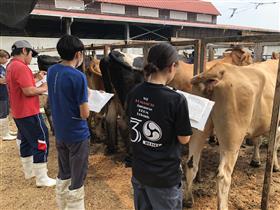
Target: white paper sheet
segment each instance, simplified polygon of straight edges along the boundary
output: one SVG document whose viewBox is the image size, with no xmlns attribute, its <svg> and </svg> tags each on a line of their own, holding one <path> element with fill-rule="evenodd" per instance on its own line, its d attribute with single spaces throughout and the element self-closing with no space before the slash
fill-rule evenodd
<svg viewBox="0 0 280 210">
<path fill-rule="evenodd" d="M 112 97 L 114 94 L 103 92 L 96 90 L 89 90 L 89 97 L 88 99 L 89 109 L 92 111 L 99 113 L 101 110 L 105 105 Z"/>
<path fill-rule="evenodd" d="M 38 87 L 47 82 L 47 75 L 45 75 L 42 80 L 37 81 L 35 84 L 36 87 Z M 42 95 L 48 95 L 48 94 L 47 90 L 46 92 L 42 93 Z"/>
<path fill-rule="evenodd" d="M 177 91 L 185 96 L 188 102 L 189 114 L 191 125 L 192 127 L 197 129 L 203 131 L 208 118 L 214 105 L 214 102 L 202 97 L 191 94 L 181 91 L 177 90 Z"/>
<path fill-rule="evenodd" d="M 35 85 L 37 87 L 38 87 L 47 82 L 47 76 L 45 75 L 42 80 L 37 81 Z"/>
</svg>

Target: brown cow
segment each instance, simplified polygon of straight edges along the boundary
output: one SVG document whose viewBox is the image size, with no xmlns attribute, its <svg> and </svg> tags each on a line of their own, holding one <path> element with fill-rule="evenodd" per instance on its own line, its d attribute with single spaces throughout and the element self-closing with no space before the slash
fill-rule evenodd
<svg viewBox="0 0 280 210">
<path fill-rule="evenodd" d="M 104 87 L 101 72 L 99 67 L 99 63 L 100 61 L 94 57 L 90 56 L 89 57 L 85 57 L 85 61 L 83 64 L 83 71 L 85 74 L 87 79 L 88 85 L 89 88 L 95 90 L 100 90 L 104 91 Z M 99 141 L 103 142 L 106 138 L 104 130 L 105 109 L 102 109 L 100 113 L 95 113 L 91 111 L 88 119 L 88 123 L 91 135 L 91 142 L 99 142 Z"/>
<path fill-rule="evenodd" d="M 212 68 L 198 76 L 194 77 L 192 81 L 193 87 L 193 93 L 203 96 L 215 101 L 215 104 L 208 120 L 204 131 L 202 132 L 195 130 L 189 144 L 189 156 L 187 162 L 186 177 L 187 181 L 185 195 L 189 207 L 193 205 L 192 186 L 193 181 L 198 169 L 198 164 L 205 140 L 214 129 L 219 140 L 220 148 L 220 162 L 217 175 L 218 199 L 218 210 L 228 210 L 228 197 L 231 181 L 231 177 L 238 155 L 242 142 L 245 137 L 256 138 L 269 132 L 275 86 L 278 65 L 278 61 L 271 60 L 264 62 L 241 67 L 229 64 L 221 63 L 215 64 Z M 274 158 L 274 166 L 279 168 L 277 158 Z"/>
</svg>

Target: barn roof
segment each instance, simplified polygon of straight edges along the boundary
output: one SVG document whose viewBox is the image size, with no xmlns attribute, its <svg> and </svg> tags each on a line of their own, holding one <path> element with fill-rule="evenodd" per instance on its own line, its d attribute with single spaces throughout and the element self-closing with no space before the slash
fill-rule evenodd
<svg viewBox="0 0 280 210">
<path fill-rule="evenodd" d="M 277 32 L 279 33 L 280 31 L 276 30 L 267 29 L 261 28 L 249 27 L 230 25 L 215 24 L 203 23 L 196 23 L 183 21 L 173 20 L 162 20 L 158 19 L 140 18 L 136 17 L 118 16 L 99 14 L 94 14 L 75 12 L 68 12 L 66 11 L 52 10 L 34 9 L 31 14 L 34 15 L 44 16 L 63 17 L 67 17 L 77 19 L 99 20 L 104 21 L 102 20 L 116 22 L 135 23 L 152 24 L 161 25 L 180 26 L 193 27 L 208 28 L 236 30 L 248 31 L 271 32 Z"/>
<path fill-rule="evenodd" d="M 198 13 L 217 15 L 220 15 L 220 13 L 216 8 L 211 2 L 209 2 L 198 0 L 95 0 L 95 2 L 99 2 L 115 4 L 126 5 L 144 7 L 171 10 L 180 11 Z"/>
</svg>

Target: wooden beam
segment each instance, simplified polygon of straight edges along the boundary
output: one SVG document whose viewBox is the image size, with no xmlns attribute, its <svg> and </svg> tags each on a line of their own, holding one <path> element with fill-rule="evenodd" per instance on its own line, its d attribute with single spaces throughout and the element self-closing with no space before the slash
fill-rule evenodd
<svg viewBox="0 0 280 210">
<path fill-rule="evenodd" d="M 196 40 L 190 40 L 186 41 L 171 41 L 170 44 L 172 44 L 174 46 L 187 46 L 194 45 Z"/>
<path fill-rule="evenodd" d="M 147 45 L 151 46 L 157 43 L 161 43 L 158 41 L 129 41 L 127 42 L 123 41 L 123 42 L 111 44 L 105 44 L 111 47 L 110 48 L 116 49 L 121 48 L 141 48 L 145 45 Z M 85 46 L 85 50 L 97 50 L 104 49 L 104 46 L 106 45 L 92 45 L 94 44 Z"/>
<path fill-rule="evenodd" d="M 273 163 L 273 153 L 275 148 L 276 134 L 278 127 L 279 114 L 280 100 L 280 61 L 279 59 L 278 70 L 278 74 L 277 74 L 275 90 L 273 106 L 270 131 L 269 137 L 269 141 L 267 155 L 266 166 L 264 178 L 263 189 L 262 194 L 261 209 L 264 210 L 268 210 L 270 189 L 272 175 Z"/>
</svg>

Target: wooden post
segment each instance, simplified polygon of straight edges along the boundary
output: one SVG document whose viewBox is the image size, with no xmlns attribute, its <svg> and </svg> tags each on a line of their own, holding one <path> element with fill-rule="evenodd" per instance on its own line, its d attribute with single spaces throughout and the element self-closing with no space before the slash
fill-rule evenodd
<svg viewBox="0 0 280 210">
<path fill-rule="evenodd" d="M 104 56 L 107 56 L 109 53 L 109 47 L 110 46 L 106 45 L 104 47 Z"/>
<path fill-rule="evenodd" d="M 73 22 L 73 18 L 66 18 L 65 27 L 66 25 L 66 34 L 71 35 L 71 26 Z"/>
<path fill-rule="evenodd" d="M 200 53 L 200 69 L 199 67 L 200 72 L 198 73 L 201 73 L 205 71 L 206 67 L 207 50 L 207 43 L 202 40 L 201 42 Z"/>
<path fill-rule="evenodd" d="M 148 45 L 144 45 L 143 48 L 143 55 L 144 65 L 143 65 L 144 67 L 147 63 L 147 59 L 149 48 L 149 46 Z"/>
<path fill-rule="evenodd" d="M 201 49 L 201 40 L 196 40 L 194 44 L 194 53 L 195 51 L 194 58 L 194 71 L 193 76 L 197 75 L 200 72 L 199 69 L 200 53 Z"/>
<path fill-rule="evenodd" d="M 261 209 L 264 210 L 268 210 L 269 198 L 270 189 L 272 173 L 273 165 L 273 153 L 275 148 L 276 134 L 278 127 L 279 114 L 280 94 L 280 60 L 279 58 L 278 72 L 276 82 L 275 90 L 273 107 L 272 112 L 271 124 L 269 137 L 269 141 L 267 155 L 266 166 L 264 178 L 263 189 L 262 194 Z"/>
<path fill-rule="evenodd" d="M 209 46 L 208 49 L 208 61 L 210 61 L 214 60 L 214 53 L 215 55 L 214 50 L 213 46 Z"/>
<path fill-rule="evenodd" d="M 263 44 L 261 43 L 256 43 L 254 48 L 254 52 L 255 58 L 254 57 L 255 62 L 258 62 L 262 61 L 263 48 Z"/>
</svg>

